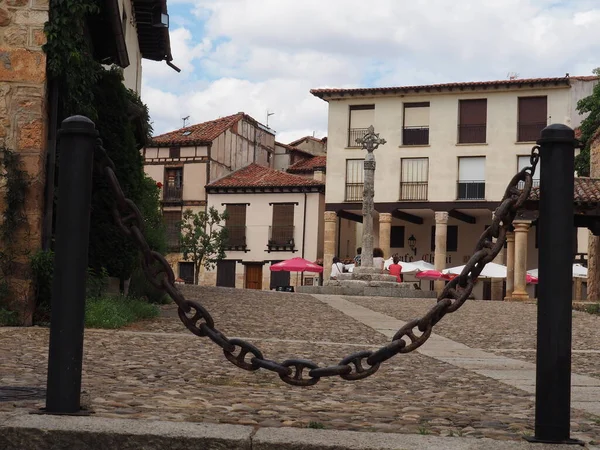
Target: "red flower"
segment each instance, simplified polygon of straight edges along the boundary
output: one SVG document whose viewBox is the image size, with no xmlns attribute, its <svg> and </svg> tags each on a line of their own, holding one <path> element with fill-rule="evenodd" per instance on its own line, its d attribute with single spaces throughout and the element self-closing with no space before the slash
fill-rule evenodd
<svg viewBox="0 0 600 450">
<path fill-rule="evenodd" d="M 157 182 L 156 185 L 158 188 L 162 188 L 163 187 L 163 183 L 159 182 Z"/>
</svg>

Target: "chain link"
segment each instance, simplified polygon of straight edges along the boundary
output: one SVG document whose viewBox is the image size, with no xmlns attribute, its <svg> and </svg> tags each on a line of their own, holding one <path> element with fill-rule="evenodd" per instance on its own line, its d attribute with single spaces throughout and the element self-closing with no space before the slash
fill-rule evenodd
<svg viewBox="0 0 600 450">
<path fill-rule="evenodd" d="M 212 316 L 198 301 L 187 300 L 176 287 L 174 272 L 164 256 L 150 248 L 143 234 L 144 226 L 143 218 L 137 206 L 125 196 L 115 174 L 115 166 L 103 146 L 99 138 L 95 158 L 95 173 L 105 176 L 114 197 L 112 213 L 116 223 L 125 235 L 131 238 L 142 254 L 142 268 L 148 281 L 158 289 L 169 295 L 177 305 L 179 318 L 189 331 L 200 337 L 207 337 L 223 349 L 224 356 L 234 365 L 248 371 L 263 369 L 277 373 L 284 382 L 297 386 L 310 386 L 318 383 L 321 378 L 338 376 L 346 380 L 360 380 L 377 372 L 381 364 L 398 354 L 412 352 L 425 343 L 431 335 L 433 328 L 445 315 L 456 311 L 464 304 L 471 294 L 477 279 L 486 265 L 496 257 L 503 247 L 517 212 L 528 198 L 533 184 L 533 178 L 539 159 L 539 145 L 532 148 L 530 159 L 531 165 L 518 172 L 510 181 L 500 204 L 495 211 L 492 224 L 484 231 L 476 245 L 474 253 L 458 276 L 448 282 L 438 297 L 436 304 L 422 317 L 408 322 L 397 331 L 391 342 L 375 351 L 363 351 L 347 356 L 336 365 L 320 367 L 312 361 L 301 359 L 289 359 L 280 363 L 264 358 L 260 349 L 241 339 L 229 339 L 216 328 Z M 519 189 L 521 181 L 525 187 Z"/>
</svg>

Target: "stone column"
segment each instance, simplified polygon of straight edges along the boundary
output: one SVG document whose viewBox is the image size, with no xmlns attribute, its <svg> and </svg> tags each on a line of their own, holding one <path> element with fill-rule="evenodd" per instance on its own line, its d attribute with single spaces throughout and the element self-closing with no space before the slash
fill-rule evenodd
<svg viewBox="0 0 600 450">
<path fill-rule="evenodd" d="M 491 283 L 491 300 L 495 300 L 499 301 L 503 300 L 503 287 L 504 279 L 500 278 L 492 278 Z M 504 264 L 505 249 L 503 247 L 501 250 L 493 261 L 494 263 L 499 264 Z"/>
<path fill-rule="evenodd" d="M 514 221 L 515 233 L 515 252 L 514 275 L 514 289 L 511 298 L 514 301 L 525 301 L 530 299 L 526 290 L 526 278 L 527 256 L 527 241 L 530 225 L 530 221 Z"/>
<path fill-rule="evenodd" d="M 369 268 L 373 268 L 373 216 L 374 206 L 373 202 L 374 192 L 374 175 L 376 164 L 372 153 L 368 153 L 364 162 L 364 175 L 363 204 L 362 213 L 363 219 L 362 242 L 361 263 L 361 267 Z"/>
<path fill-rule="evenodd" d="M 333 257 L 335 256 L 337 237 L 337 212 L 327 211 L 324 214 L 324 246 L 323 265 L 324 269 L 323 274 L 323 278 L 324 282 L 330 278 Z"/>
<path fill-rule="evenodd" d="M 389 213 L 379 213 L 379 247 L 383 250 L 384 258 L 388 259 L 391 255 L 390 254 L 390 247 L 391 229 L 392 215 Z"/>
<path fill-rule="evenodd" d="M 574 277 L 575 290 L 573 300 L 574 301 L 582 302 L 583 281 L 581 277 L 576 277 L 575 279 Z"/>
<path fill-rule="evenodd" d="M 600 301 L 600 259 L 600 236 L 594 236 L 592 232 L 589 232 L 588 247 L 588 267 L 587 290 L 587 301 L 591 301 L 596 302 Z"/>
<path fill-rule="evenodd" d="M 514 232 L 508 232 L 506 237 L 507 241 L 506 258 L 507 273 L 506 286 L 506 295 L 504 299 L 507 301 L 511 299 L 511 296 L 514 289 L 514 273 L 515 241 L 515 237 Z"/>
<path fill-rule="evenodd" d="M 435 247 L 434 262 L 435 270 L 441 271 L 446 268 L 446 263 L 447 249 L 446 245 L 447 239 L 447 234 L 448 212 L 435 212 Z M 443 290 L 445 283 L 442 279 L 434 282 L 434 288 L 438 294 Z"/>
</svg>

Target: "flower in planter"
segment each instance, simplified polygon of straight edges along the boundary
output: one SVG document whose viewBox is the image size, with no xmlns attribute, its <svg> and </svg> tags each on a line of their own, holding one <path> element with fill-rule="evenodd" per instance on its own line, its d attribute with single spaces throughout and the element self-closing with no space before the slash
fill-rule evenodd
<svg viewBox="0 0 600 450">
<path fill-rule="evenodd" d="M 156 185 L 159 189 L 163 187 L 163 183 L 159 182 L 157 182 Z"/>
</svg>

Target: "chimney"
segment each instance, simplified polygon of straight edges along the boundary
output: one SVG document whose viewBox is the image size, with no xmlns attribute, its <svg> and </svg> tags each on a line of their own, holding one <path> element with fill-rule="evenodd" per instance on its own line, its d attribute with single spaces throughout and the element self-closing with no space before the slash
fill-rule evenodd
<svg viewBox="0 0 600 450">
<path fill-rule="evenodd" d="M 321 182 L 325 183 L 325 167 L 316 167 L 314 171 L 314 179 Z"/>
</svg>

